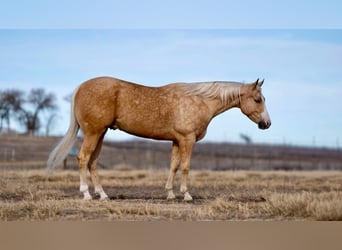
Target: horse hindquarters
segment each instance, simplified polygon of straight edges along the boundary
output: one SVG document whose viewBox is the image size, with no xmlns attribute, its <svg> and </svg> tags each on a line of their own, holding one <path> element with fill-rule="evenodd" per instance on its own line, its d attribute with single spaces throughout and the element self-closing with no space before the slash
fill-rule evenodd
<svg viewBox="0 0 342 250">
<path fill-rule="evenodd" d="M 83 142 L 78 157 L 80 176 L 80 190 L 83 194 L 85 199 L 91 199 L 87 183 L 87 170 L 89 170 L 96 193 L 100 194 L 100 199 L 106 199 L 108 197 L 101 187 L 99 179 L 96 169 L 97 160 L 101 149 L 103 139 L 108 127 L 112 124 L 113 119 L 113 103 L 110 97 L 110 86 L 105 84 L 97 84 L 98 79 L 94 81 L 90 80 L 84 84 L 82 84 L 76 96 L 75 105 L 75 113 L 83 134 Z"/>
</svg>

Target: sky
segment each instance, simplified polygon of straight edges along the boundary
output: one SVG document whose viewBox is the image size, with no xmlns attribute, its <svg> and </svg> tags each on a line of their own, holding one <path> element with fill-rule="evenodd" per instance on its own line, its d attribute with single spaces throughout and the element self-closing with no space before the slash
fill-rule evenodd
<svg viewBox="0 0 342 250">
<path fill-rule="evenodd" d="M 142 1 L 132 0 L 71 0 L 0 0 L 1 5 L 0 12 L 0 26 L 8 28 L 104 28 L 209 28 L 326 28 L 341 28 L 341 16 L 342 2 L 338 0 L 288 0 L 284 1 L 264 0 L 165 0 L 146 0 Z"/>
<path fill-rule="evenodd" d="M 155 11 L 159 1 L 146 1 L 144 6 L 140 2 L 128 1 L 124 4 L 113 1 L 98 1 L 104 5 L 77 5 L 77 1 L 72 1 L 72 6 L 67 6 L 67 1 L 21 1 L 20 9 L 14 5 L 4 4 L 0 11 L 0 90 L 12 88 L 22 89 L 28 91 L 33 88 L 42 87 L 58 96 L 58 116 L 51 133 L 62 136 L 68 128 L 70 110 L 69 103 L 64 100 L 82 82 L 97 76 L 111 76 L 150 86 L 158 86 L 173 82 L 192 82 L 217 80 L 251 82 L 258 78 L 265 79 L 263 90 L 268 110 L 273 123 L 269 130 L 261 130 L 237 109 L 230 110 L 214 119 L 209 126 L 205 141 L 232 142 L 241 142 L 240 133 L 250 136 L 255 143 L 265 143 L 333 147 L 342 147 L 342 116 L 340 115 L 342 90 L 342 27 L 337 10 L 342 4 L 334 0 L 335 8 L 315 3 L 306 4 L 290 1 L 270 10 L 269 1 L 262 1 L 264 5 L 256 5 L 254 1 L 247 1 L 250 5 L 234 4 L 229 1 L 210 1 L 217 3 L 209 14 L 207 1 L 188 1 L 175 5 L 167 0 L 161 10 Z M 108 134 L 107 139 L 122 140 L 133 138 L 119 131 L 112 131 Z M 288 22 L 283 18 L 285 9 L 292 10 L 290 17 L 302 17 L 296 27 L 291 18 Z M 114 20 L 110 13 L 129 13 L 129 19 L 126 15 L 120 14 Z M 88 16 L 93 12 L 102 13 L 87 19 L 81 17 Z M 238 12 L 249 18 L 238 21 Z M 53 10 L 49 16 L 43 9 Z M 78 13 L 73 12 L 78 6 L 82 6 Z M 227 19 L 224 24 L 221 18 L 224 14 Z M 63 19 L 58 13 L 65 11 Z M 235 24 L 231 25 L 229 20 L 234 20 Z M 17 18 L 13 18 L 12 13 L 16 13 Z M 190 20 L 181 24 L 180 20 Z M 200 20 L 196 24 L 193 19 Z M 111 27 L 108 23 L 115 23 Z"/>
</svg>

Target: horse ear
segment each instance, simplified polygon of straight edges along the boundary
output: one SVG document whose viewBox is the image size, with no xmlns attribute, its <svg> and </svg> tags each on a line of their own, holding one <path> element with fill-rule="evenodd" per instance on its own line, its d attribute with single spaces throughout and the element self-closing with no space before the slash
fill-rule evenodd
<svg viewBox="0 0 342 250">
<path fill-rule="evenodd" d="M 254 84 L 254 88 L 257 88 L 259 85 L 259 78 L 254 82 L 253 86 Z"/>
<path fill-rule="evenodd" d="M 254 84 L 255 84 L 255 88 L 258 88 L 256 87 L 261 88 L 262 84 L 263 86 L 264 80 L 264 79 L 261 81 L 259 81 L 259 77 Z"/>
</svg>

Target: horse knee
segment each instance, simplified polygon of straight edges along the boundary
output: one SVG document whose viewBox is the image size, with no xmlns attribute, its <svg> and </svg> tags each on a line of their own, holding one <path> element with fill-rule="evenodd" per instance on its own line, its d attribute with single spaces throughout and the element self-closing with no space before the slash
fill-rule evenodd
<svg viewBox="0 0 342 250">
<path fill-rule="evenodd" d="M 182 170 L 183 175 L 188 175 L 189 171 L 189 167 L 183 167 Z"/>
<path fill-rule="evenodd" d="M 172 171 L 175 175 L 177 171 L 178 171 L 179 167 L 180 166 L 175 166 L 171 168 Z"/>
</svg>

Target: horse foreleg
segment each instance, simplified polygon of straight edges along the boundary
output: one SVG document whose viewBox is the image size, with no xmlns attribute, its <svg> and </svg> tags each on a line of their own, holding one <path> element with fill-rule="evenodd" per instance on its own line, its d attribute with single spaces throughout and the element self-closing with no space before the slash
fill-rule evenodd
<svg viewBox="0 0 342 250">
<path fill-rule="evenodd" d="M 187 139 L 182 142 L 180 142 L 180 151 L 182 170 L 182 174 L 181 185 L 180 190 L 183 195 L 184 193 L 184 199 L 185 201 L 189 201 L 193 200 L 192 196 L 189 194 L 187 186 L 187 181 L 190 165 L 190 160 L 193 146 L 195 142 L 195 140 Z"/>
<path fill-rule="evenodd" d="M 173 184 L 175 175 L 179 167 L 180 161 L 179 148 L 177 143 L 175 142 L 173 142 L 172 148 L 171 159 L 171 163 L 170 170 L 167 182 L 165 187 L 168 193 L 167 199 L 170 200 L 172 200 L 176 198 L 173 191 Z"/>
<path fill-rule="evenodd" d="M 100 195 L 100 200 L 104 200 L 109 198 L 108 197 L 107 195 L 104 191 L 100 183 L 100 179 L 99 178 L 96 170 L 97 162 L 98 157 L 101 150 L 103 138 L 104 138 L 104 133 L 100 138 L 98 142 L 95 150 L 93 153 L 89 163 L 89 169 L 92 181 L 94 186 L 95 192 L 95 193 Z"/>
</svg>

